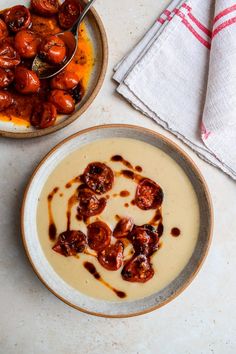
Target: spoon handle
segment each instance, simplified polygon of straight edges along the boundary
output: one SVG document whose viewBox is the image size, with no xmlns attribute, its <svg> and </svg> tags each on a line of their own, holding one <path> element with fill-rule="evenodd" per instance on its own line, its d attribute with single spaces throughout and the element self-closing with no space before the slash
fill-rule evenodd
<svg viewBox="0 0 236 354">
<path fill-rule="evenodd" d="M 82 21 L 89 10 L 93 4 L 96 0 L 90 0 L 86 5 L 81 15 L 80 16 L 79 22 L 83 22 Z"/>
<path fill-rule="evenodd" d="M 75 22 L 70 31 L 76 36 L 77 36 L 77 30 L 80 24 L 83 20 L 89 10 L 92 7 L 93 3 L 97 0 L 90 0 L 86 5 L 83 10 L 80 16 L 76 22 Z"/>
</svg>

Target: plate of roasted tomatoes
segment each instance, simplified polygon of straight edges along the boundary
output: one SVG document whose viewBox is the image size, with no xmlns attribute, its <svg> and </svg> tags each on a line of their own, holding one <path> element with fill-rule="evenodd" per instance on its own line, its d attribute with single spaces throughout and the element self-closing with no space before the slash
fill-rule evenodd
<svg viewBox="0 0 236 354">
<path fill-rule="evenodd" d="M 85 4 L 82 0 L 37 0 L 25 1 L 18 0 L 14 1 L 2 1 L 0 5 L 0 135 L 9 137 L 22 138 L 36 137 L 48 134 L 62 128 L 76 120 L 88 107 L 93 101 L 101 87 L 106 71 L 108 54 L 106 34 L 102 23 L 95 10 L 91 9 L 78 29 L 78 48 L 73 59 L 64 70 L 52 78 L 48 79 L 40 79 L 33 69 L 33 61 L 37 55 L 53 67 L 58 68 L 67 59 L 68 47 L 56 34 L 70 29 L 82 11 Z"/>
<path fill-rule="evenodd" d="M 210 196 L 206 184 L 198 169 L 187 155 L 168 139 L 152 131 L 139 127 L 124 125 L 106 125 L 92 128 L 82 131 L 68 138 L 54 148 L 41 162 L 31 178 L 25 193 L 22 210 L 22 235 L 26 252 L 37 275 L 50 291 L 66 303 L 82 311 L 95 315 L 111 317 L 122 317 L 133 316 L 156 309 L 172 300 L 186 288 L 196 275 L 205 258 L 211 241 L 212 223 L 212 212 Z"/>
</svg>

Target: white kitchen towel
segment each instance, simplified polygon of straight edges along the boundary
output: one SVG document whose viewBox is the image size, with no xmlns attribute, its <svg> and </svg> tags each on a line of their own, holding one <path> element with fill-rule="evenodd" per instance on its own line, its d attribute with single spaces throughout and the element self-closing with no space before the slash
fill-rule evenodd
<svg viewBox="0 0 236 354">
<path fill-rule="evenodd" d="M 127 99 L 134 107 L 153 119 L 161 125 L 175 134 L 196 151 L 200 157 L 220 168 L 236 180 L 236 33 L 236 5 L 234 0 L 198 0 L 186 1 L 174 0 L 140 42 L 116 67 L 114 78 L 119 84 L 117 91 Z"/>
</svg>

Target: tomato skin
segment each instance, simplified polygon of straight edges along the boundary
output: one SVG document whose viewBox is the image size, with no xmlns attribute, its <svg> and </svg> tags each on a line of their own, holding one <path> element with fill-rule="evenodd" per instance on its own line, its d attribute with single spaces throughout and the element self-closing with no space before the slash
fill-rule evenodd
<svg viewBox="0 0 236 354">
<path fill-rule="evenodd" d="M 143 255 L 137 255 L 139 256 L 134 255 L 131 260 L 126 263 L 121 273 L 123 280 L 131 282 L 145 283 L 151 279 L 154 275 L 154 271 L 150 262 L 150 260 L 147 256 Z"/>
<path fill-rule="evenodd" d="M 65 114 L 70 114 L 74 112 L 75 108 L 75 104 L 73 99 L 71 95 L 65 91 L 63 90 L 52 90 L 49 97 L 49 102 L 53 103 L 57 109 L 58 113 Z"/>
<path fill-rule="evenodd" d="M 101 221 L 98 221 L 88 225 L 88 244 L 90 248 L 98 252 L 102 251 L 103 250 L 107 247 L 109 246 L 111 239 L 112 232 L 110 229 L 108 225 Z"/>
<path fill-rule="evenodd" d="M 44 129 L 54 125 L 55 121 L 56 121 L 57 113 L 56 107 L 52 104 L 48 102 L 43 103 L 37 107 L 36 106 L 34 110 L 32 113 L 30 120 L 31 125 L 38 129 Z"/>
<path fill-rule="evenodd" d="M 59 5 L 59 4 L 58 0 L 31 0 L 31 7 L 34 11 L 36 13 L 43 16 L 49 17 L 57 13 L 58 13 Z"/>
<path fill-rule="evenodd" d="M 66 46 L 62 39 L 55 35 L 53 35 L 43 40 L 40 47 L 40 57 L 44 60 L 52 64 L 58 65 L 62 63 L 65 60 L 67 51 Z"/>
<path fill-rule="evenodd" d="M 132 230 L 134 226 L 134 223 L 132 218 L 128 218 L 122 218 L 117 224 L 113 232 L 113 236 L 116 238 L 126 238 Z"/>
<path fill-rule="evenodd" d="M 87 245 L 87 238 L 81 231 L 69 230 L 60 234 L 57 242 L 53 247 L 52 249 L 56 252 L 66 257 L 74 256 L 78 253 L 82 253 L 86 247 Z"/>
<path fill-rule="evenodd" d="M 0 20 L 0 40 L 2 40 L 8 36 L 8 31 L 7 26 L 3 20 L 1 18 Z"/>
<path fill-rule="evenodd" d="M 7 87 L 13 82 L 14 78 L 14 74 L 12 70 L 8 69 L 6 69 L 0 68 L 0 89 L 6 88 Z"/>
<path fill-rule="evenodd" d="M 139 183 L 136 190 L 135 201 L 135 203 L 140 209 L 145 210 L 155 209 L 161 206 L 164 197 L 163 192 L 161 188 L 158 184 L 151 180 L 147 178 L 143 178 Z"/>
<path fill-rule="evenodd" d="M 85 184 L 97 194 L 103 194 L 107 192 L 112 188 L 114 180 L 114 176 L 113 172 L 110 167 L 103 163 L 98 162 L 94 162 L 89 164 L 85 170 L 83 175 L 82 178 Z"/>
<path fill-rule="evenodd" d="M 20 64 L 21 60 L 19 55 L 12 46 L 6 43 L 5 44 L 3 43 L 0 47 L 0 68 L 6 68 L 4 69 L 12 68 Z"/>
<path fill-rule="evenodd" d="M 14 44 L 15 48 L 20 56 L 23 58 L 34 58 L 37 54 L 40 42 L 40 38 L 36 36 L 37 35 L 33 32 L 29 30 L 22 30 L 17 33 L 15 37 Z"/>
<path fill-rule="evenodd" d="M 79 81 L 77 74 L 69 71 L 63 71 L 57 75 L 53 78 L 52 79 L 50 85 L 52 89 L 54 89 L 65 90 L 65 91 L 73 89 L 78 85 Z"/>
<path fill-rule="evenodd" d="M 129 238 L 133 245 L 136 254 L 143 254 L 149 256 L 150 256 L 158 249 L 159 241 L 159 237 L 157 233 L 147 228 L 138 226 L 135 226 L 130 235 Z"/>
<path fill-rule="evenodd" d="M 78 205 L 77 209 L 78 213 L 78 216 L 88 218 L 92 216 L 98 215 L 102 213 L 105 208 L 107 203 L 105 198 L 102 198 L 98 199 L 94 191 L 91 190 L 84 185 L 81 185 L 78 189 Z"/>
<path fill-rule="evenodd" d="M 79 0 L 65 0 L 61 6 L 60 5 L 58 17 L 59 23 L 61 28 L 66 29 L 70 29 L 79 17 L 82 11 L 81 4 L 80 6 Z"/>
<path fill-rule="evenodd" d="M 7 10 L 4 14 L 4 20 L 7 25 L 9 30 L 13 32 L 17 32 L 23 29 L 24 29 L 28 28 L 31 24 L 31 16 L 29 10 L 29 9 L 22 5 L 17 5 Z"/>
<path fill-rule="evenodd" d="M 108 270 L 112 271 L 116 271 L 122 266 L 123 262 L 124 244 L 120 241 L 118 241 L 114 244 L 112 244 L 100 252 L 99 252 L 98 256 L 98 260 L 101 265 Z"/>
<path fill-rule="evenodd" d="M 1 90 L 0 91 L 0 111 L 2 111 L 6 109 L 11 105 L 12 105 L 14 101 L 12 96 L 9 92 Z"/>
<path fill-rule="evenodd" d="M 36 93 L 39 91 L 40 87 L 40 81 L 36 73 L 23 67 L 17 67 L 15 71 L 15 86 L 16 90 L 22 94 L 29 94 Z"/>
</svg>

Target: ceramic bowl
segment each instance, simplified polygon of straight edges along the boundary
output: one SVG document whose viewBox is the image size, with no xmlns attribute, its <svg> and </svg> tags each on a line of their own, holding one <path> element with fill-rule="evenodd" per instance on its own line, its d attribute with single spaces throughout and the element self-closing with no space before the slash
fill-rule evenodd
<svg viewBox="0 0 236 354">
<path fill-rule="evenodd" d="M 88 129 L 80 132 L 68 138 L 55 147 L 41 162 L 32 176 L 25 193 L 22 210 L 22 232 L 25 249 L 31 263 L 36 273 L 42 282 L 46 285 L 49 290 L 66 303 L 84 312 L 100 316 L 113 317 L 125 317 L 138 315 L 159 308 L 173 299 L 183 291 L 193 279 L 199 270 L 206 256 L 211 241 L 212 225 L 213 221 L 211 203 L 209 193 L 205 182 L 200 172 L 192 160 L 175 144 L 166 138 L 154 132 L 141 127 L 125 125 L 108 125 Z M 99 139 L 111 138 L 114 137 L 132 138 L 153 145 L 167 154 L 179 164 L 189 179 L 197 195 L 200 213 L 200 228 L 196 246 L 188 263 L 179 275 L 164 289 L 150 296 L 140 300 L 120 302 L 113 302 L 97 300 L 83 294 L 71 287 L 61 279 L 53 269 L 46 258 L 41 247 L 37 231 L 36 219 L 37 203 L 38 198 L 47 179 L 58 164 L 65 158 L 74 151 L 89 143 Z"/>
<path fill-rule="evenodd" d="M 93 46 L 95 61 L 89 84 L 86 90 L 86 92 L 81 102 L 77 105 L 74 113 L 69 116 L 60 116 L 54 126 L 41 130 L 37 130 L 32 127 L 27 127 L 16 125 L 11 122 L 6 122 L 0 121 L 0 136 L 4 136 L 12 138 L 31 138 L 46 135 L 54 132 L 70 124 L 82 115 L 86 111 L 97 95 L 103 83 L 107 67 L 108 57 L 108 47 L 106 33 L 101 20 L 94 8 L 92 8 L 89 12 L 84 20 L 87 28 L 88 34 Z M 0 10 L 11 7 L 15 5 L 22 4 L 29 6 L 30 1 L 18 0 L 2 0 L 0 6 Z"/>
</svg>

